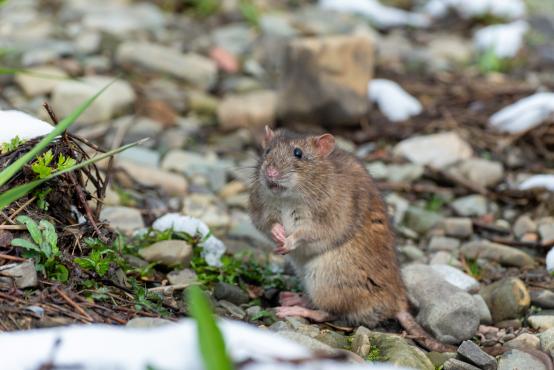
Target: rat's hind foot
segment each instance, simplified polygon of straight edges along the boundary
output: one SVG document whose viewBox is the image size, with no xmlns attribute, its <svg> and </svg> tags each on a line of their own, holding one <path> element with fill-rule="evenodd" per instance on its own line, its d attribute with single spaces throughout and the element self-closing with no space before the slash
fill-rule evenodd
<svg viewBox="0 0 554 370">
<path fill-rule="evenodd" d="M 306 318 L 316 322 L 320 322 L 329 321 L 333 319 L 332 315 L 324 311 L 318 310 L 313 310 L 298 306 L 293 306 L 285 307 L 281 306 L 276 308 L 276 313 L 277 317 L 282 318 L 289 316 L 298 316 Z"/>
<path fill-rule="evenodd" d="M 308 299 L 302 295 L 303 294 L 292 292 L 284 291 L 280 293 L 279 298 L 279 304 L 282 306 L 298 306 L 308 308 L 310 303 Z"/>
</svg>

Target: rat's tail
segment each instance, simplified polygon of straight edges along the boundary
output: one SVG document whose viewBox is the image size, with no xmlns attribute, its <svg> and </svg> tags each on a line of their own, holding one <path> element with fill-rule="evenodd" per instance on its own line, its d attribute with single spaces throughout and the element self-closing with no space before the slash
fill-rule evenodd
<svg viewBox="0 0 554 370">
<path fill-rule="evenodd" d="M 415 319 L 410 313 L 406 311 L 402 311 L 395 316 L 402 326 L 413 338 L 416 342 L 425 348 L 430 351 L 441 352 L 456 352 L 456 347 L 442 343 L 438 341 L 432 337 L 417 323 Z"/>
</svg>

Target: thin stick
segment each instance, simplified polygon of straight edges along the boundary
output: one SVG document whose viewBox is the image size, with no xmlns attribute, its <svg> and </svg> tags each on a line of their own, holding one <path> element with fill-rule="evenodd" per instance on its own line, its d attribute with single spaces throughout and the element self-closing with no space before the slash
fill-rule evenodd
<svg viewBox="0 0 554 370">
<path fill-rule="evenodd" d="M 25 225 L 0 225 L 0 230 L 25 230 L 27 229 Z"/>
<path fill-rule="evenodd" d="M 55 287 L 56 292 L 73 307 L 83 316 L 85 317 L 92 322 L 95 320 L 74 301 L 67 295 L 61 290 L 59 288 Z"/>
<path fill-rule="evenodd" d="M 13 212 L 13 214 L 8 217 L 8 220 L 13 223 L 14 223 L 14 218 L 30 204 L 35 200 L 36 200 L 36 196 L 34 196 L 28 200 L 20 206 L 17 210 Z M 4 225 L 5 223 L 1 224 Z"/>
<path fill-rule="evenodd" d="M 0 253 L 0 259 L 9 260 L 19 262 L 23 262 L 28 261 L 27 259 L 19 257 L 3 254 Z"/>
</svg>

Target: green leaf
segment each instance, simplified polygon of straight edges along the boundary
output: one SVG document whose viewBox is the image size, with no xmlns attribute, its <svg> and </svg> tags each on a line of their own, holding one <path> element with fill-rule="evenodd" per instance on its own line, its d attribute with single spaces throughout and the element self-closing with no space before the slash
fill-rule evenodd
<svg viewBox="0 0 554 370">
<path fill-rule="evenodd" d="M 57 166 L 57 170 L 63 170 L 71 167 L 75 165 L 76 164 L 76 160 L 71 157 L 67 156 L 67 157 L 60 153 L 59 156 Z"/>
<path fill-rule="evenodd" d="M 134 146 L 141 144 L 148 139 L 143 139 L 138 141 L 121 147 L 79 163 L 69 168 L 54 173 L 48 177 L 14 187 L 0 194 L 0 211 L 18 199 L 26 195 L 39 185 L 62 174 L 72 171 L 79 168 L 85 167 L 93 163 L 118 153 Z M 1 178 L 2 173 L 0 173 Z"/>
<path fill-rule="evenodd" d="M 54 225 L 49 222 L 46 220 L 41 220 L 39 225 L 43 230 L 43 235 L 50 246 L 52 251 L 53 256 L 54 255 L 58 255 L 59 254 L 59 250 L 57 246 L 57 240 L 58 238 Z"/>
<path fill-rule="evenodd" d="M 11 245 L 24 248 L 28 250 L 34 251 L 38 253 L 42 253 L 39 247 L 33 243 L 25 239 L 16 238 L 11 241 Z"/>
<path fill-rule="evenodd" d="M 38 154 L 50 143 L 58 136 L 74 123 L 77 119 L 109 86 L 115 82 L 115 79 L 93 96 L 84 102 L 68 116 L 58 123 L 51 132 L 47 135 L 28 152 L 1 172 L 0 173 L 0 187 L 9 181 L 21 168 Z M 0 209 L 4 208 L 0 205 Z"/>
<path fill-rule="evenodd" d="M 95 261 L 91 260 L 90 258 L 84 257 L 75 257 L 73 261 L 79 265 L 81 267 L 87 270 L 89 270 L 93 269 L 95 265 Z"/>
<path fill-rule="evenodd" d="M 20 223 L 25 225 L 31 236 L 34 242 L 39 245 L 43 242 L 43 238 L 38 225 L 33 219 L 27 216 L 22 215 L 22 216 L 17 217 L 16 220 Z"/>
<path fill-rule="evenodd" d="M 217 325 L 209 303 L 201 289 L 195 285 L 187 289 L 188 293 L 188 305 L 192 316 L 195 320 L 197 324 L 197 331 L 200 350 L 203 358 L 204 366 L 205 370 L 229 370 L 233 369 L 233 365 L 226 351 L 223 337 Z"/>
<path fill-rule="evenodd" d="M 54 271 L 50 276 L 56 280 L 60 281 L 61 282 L 65 282 L 68 280 L 69 276 L 69 272 L 67 268 L 63 265 L 61 264 L 57 264 Z"/>
</svg>

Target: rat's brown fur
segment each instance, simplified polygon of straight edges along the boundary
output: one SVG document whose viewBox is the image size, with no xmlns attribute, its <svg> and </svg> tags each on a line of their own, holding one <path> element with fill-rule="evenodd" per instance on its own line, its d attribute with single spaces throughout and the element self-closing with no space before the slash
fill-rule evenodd
<svg viewBox="0 0 554 370">
<path fill-rule="evenodd" d="M 277 223 L 283 224 L 287 236 L 294 235 L 297 241 L 288 255 L 303 283 L 305 292 L 315 307 L 352 324 L 361 324 L 371 327 L 386 319 L 397 318 L 403 326 L 418 337 L 425 336 L 423 345 L 434 350 L 451 350 L 428 336 L 408 312 L 408 303 L 395 252 L 393 235 L 384 203 L 364 165 L 354 156 L 335 147 L 329 154 L 320 155 L 317 138 L 301 136 L 282 130 L 274 132 L 269 129 L 264 146 L 265 152 L 259 160 L 250 195 L 251 216 L 254 223 L 264 233 L 269 234 L 273 225 Z M 281 191 L 273 191 L 269 189 L 263 174 L 268 165 L 276 167 L 283 176 Z M 300 148 L 304 154 L 302 159 L 294 158 L 293 148 Z"/>
</svg>

